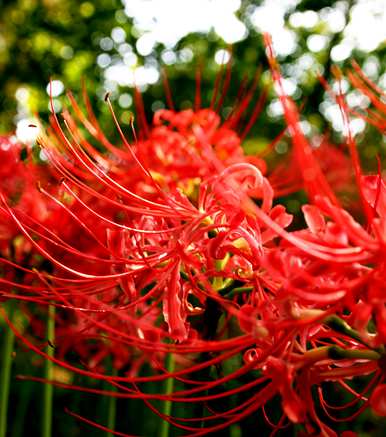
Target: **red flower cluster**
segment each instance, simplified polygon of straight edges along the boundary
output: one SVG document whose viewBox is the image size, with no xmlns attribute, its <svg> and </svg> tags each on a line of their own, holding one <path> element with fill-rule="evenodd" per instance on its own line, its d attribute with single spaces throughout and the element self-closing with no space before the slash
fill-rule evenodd
<svg viewBox="0 0 386 437">
<path fill-rule="evenodd" d="M 381 174 L 363 176 L 353 138 L 347 128 L 347 140 L 366 224 L 362 224 L 343 208 L 335 192 L 336 182 L 350 183 L 349 157 L 326 143 L 316 154 L 301 130 L 296 105 L 283 91 L 281 75 L 268 40 L 269 59 L 293 145 L 291 162 L 268 173 L 263 158 L 245 156 L 240 142 L 247 132 L 239 129 L 240 120 L 255 92 L 245 89 L 230 116 L 222 124 L 216 111 L 221 103 L 208 109 L 157 111 L 152 124 L 148 125 L 137 94 L 140 135 L 132 141 L 126 139 L 113 114 L 123 144 L 114 146 L 104 135 L 86 98 L 86 115 L 70 95 L 74 114 L 63 112 L 64 125 L 53 115 L 49 131 L 38 140 L 49 163 L 43 167 L 33 164 L 32 157 L 20 162 L 19 146 L 3 138 L 0 143 L 0 151 L 8 165 L 2 168 L 0 231 L 3 270 L 8 273 L 1 278 L 3 298 L 17 299 L 27 308 L 28 303 L 57 306 L 55 356 L 50 358 L 32 338 L 8 322 L 18 338 L 37 353 L 78 374 L 111 383 L 112 391 L 69 385 L 68 388 L 126 398 L 140 398 L 155 411 L 152 400 L 203 404 L 202 417 L 160 416 L 194 436 L 221 430 L 260 410 L 271 424 L 266 411 L 279 395 L 283 413 L 274 433 L 290 422 L 302 425 L 305 435 L 337 435 L 325 422 L 336 420 L 332 412 L 345 407 L 328 404 L 324 393 L 330 382 L 353 395 L 346 409 L 359 405 L 352 418 L 370 405 L 377 414 L 386 415 L 385 355 L 386 331 L 386 186 Z M 385 105 L 378 90 L 356 65 L 348 77 L 371 101 L 375 109 L 359 115 L 384 131 Z M 289 228 L 293 218 L 281 204 L 274 205 L 274 197 L 304 188 L 310 201 L 302 207 L 306 227 L 295 230 Z M 175 390 L 170 393 L 147 393 L 145 383 L 175 378 Z M 335 95 L 346 124 L 350 114 L 343 95 Z M 356 392 L 349 382 L 355 377 L 367 377 L 362 392 Z M 263 92 L 251 117 L 253 123 L 266 96 Z M 154 373 L 142 377 L 141 368 L 145 362 Z M 77 364 L 67 359 L 69 350 L 80 358 Z M 109 361 L 119 373 L 111 375 L 106 371 Z M 165 360 L 172 360 L 174 370 L 165 367 Z M 24 257 L 15 252 L 22 246 Z M 92 139 L 85 139 L 84 128 Z"/>
</svg>

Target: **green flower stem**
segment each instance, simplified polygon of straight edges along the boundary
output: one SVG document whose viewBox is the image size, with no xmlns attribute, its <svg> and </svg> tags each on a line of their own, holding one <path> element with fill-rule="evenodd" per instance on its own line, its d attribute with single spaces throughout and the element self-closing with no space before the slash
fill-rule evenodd
<svg viewBox="0 0 386 437">
<path fill-rule="evenodd" d="M 53 385 L 49 384 L 45 384 L 43 394 L 43 410 L 42 433 L 42 437 L 51 437 L 52 433 L 52 424 L 53 402 Z M 54 357 L 54 348 L 53 346 L 55 338 L 55 308 L 52 304 L 48 307 L 47 324 L 47 338 L 49 343 L 46 349 L 46 352 L 49 357 Z M 53 362 L 47 359 L 45 362 L 44 375 L 45 379 L 49 380 L 53 380 L 53 371 L 54 369 Z"/>
<path fill-rule="evenodd" d="M 347 350 L 341 347 L 337 346 L 331 346 L 329 349 L 329 357 L 333 359 L 359 359 L 376 360 L 380 360 L 381 356 L 378 352 L 371 350 L 366 349 L 358 350 Z"/>
<path fill-rule="evenodd" d="M 20 390 L 18 398 L 17 409 L 15 416 L 13 418 L 13 424 L 11 432 L 11 437 L 23 437 L 25 434 L 25 430 L 27 425 L 25 422 L 27 411 L 30 404 L 33 391 L 33 382 L 29 381 L 24 381 L 20 386 Z"/>
<path fill-rule="evenodd" d="M 225 295 L 225 297 L 229 298 L 233 298 L 236 294 L 241 294 L 243 293 L 252 291 L 254 287 L 248 286 L 244 287 L 239 287 L 233 288 L 230 292 Z"/>
<path fill-rule="evenodd" d="M 107 427 L 112 430 L 114 430 L 116 422 L 117 399 L 117 398 L 113 396 L 109 396 L 108 400 L 107 417 Z M 113 368 L 112 375 L 112 376 L 116 376 L 117 374 L 117 370 Z M 116 387 L 112 385 L 112 389 L 110 386 L 111 391 L 116 391 Z M 113 436 L 113 434 L 109 432 L 107 434 L 108 437 Z"/>
<path fill-rule="evenodd" d="M 354 350 L 347 349 L 334 345 L 330 346 L 324 346 L 307 351 L 303 356 L 304 362 L 310 363 L 322 360 L 329 359 L 339 360 L 342 359 L 358 359 L 375 360 L 379 360 L 382 356 L 381 354 L 373 350 L 365 349 L 352 349 Z"/>
<path fill-rule="evenodd" d="M 7 416 L 10 384 L 12 360 L 12 355 L 14 344 L 14 334 L 12 330 L 7 326 L 4 327 L 5 330 L 3 340 L 3 345 L 1 358 L 0 381 L 0 437 L 5 437 L 7 430 Z M 11 302 L 8 308 L 8 312 L 10 319 L 12 315 L 12 308 L 13 306 Z"/>
<path fill-rule="evenodd" d="M 160 437 L 169 437 L 170 428 L 170 424 L 167 420 L 162 420 L 161 424 L 160 433 Z M 173 355 L 169 353 L 166 358 L 166 370 L 170 373 L 174 372 L 175 367 L 175 363 Z M 168 378 L 165 382 L 164 392 L 167 396 L 172 393 L 174 389 L 174 378 Z M 172 402 L 166 399 L 163 403 L 161 411 L 164 415 L 170 416 L 172 412 Z"/>
<path fill-rule="evenodd" d="M 228 252 L 223 259 L 215 261 L 215 267 L 218 272 L 221 272 L 226 266 L 230 258 L 230 256 Z M 213 280 L 213 287 L 215 290 L 219 290 L 223 288 L 224 286 L 224 280 L 223 278 L 219 276 L 215 276 Z"/>
<path fill-rule="evenodd" d="M 344 334 L 363 344 L 365 344 L 362 339 L 359 333 L 348 325 L 346 322 L 336 315 L 331 315 L 325 319 L 324 323 L 328 326 L 336 331 Z"/>
</svg>

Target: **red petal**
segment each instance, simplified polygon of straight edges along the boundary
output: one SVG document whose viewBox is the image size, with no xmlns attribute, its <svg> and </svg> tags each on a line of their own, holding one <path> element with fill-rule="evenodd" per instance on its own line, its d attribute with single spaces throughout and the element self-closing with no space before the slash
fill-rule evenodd
<svg viewBox="0 0 386 437">
<path fill-rule="evenodd" d="M 302 209 L 306 223 L 311 232 L 315 234 L 320 232 L 324 230 L 326 225 L 325 221 L 323 216 L 318 208 L 312 205 L 303 205 Z"/>
<path fill-rule="evenodd" d="M 374 412 L 379 415 L 382 416 L 386 416 L 386 384 L 381 384 L 376 387 L 370 399 L 370 405 Z"/>
</svg>

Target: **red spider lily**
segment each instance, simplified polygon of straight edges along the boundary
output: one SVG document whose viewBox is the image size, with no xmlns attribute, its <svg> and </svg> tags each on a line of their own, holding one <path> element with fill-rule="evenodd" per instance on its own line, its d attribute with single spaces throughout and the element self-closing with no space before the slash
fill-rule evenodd
<svg viewBox="0 0 386 437">
<path fill-rule="evenodd" d="M 382 132 L 385 132 L 386 128 L 386 105 L 384 101 L 385 94 L 383 90 L 381 89 L 365 75 L 357 63 L 353 61 L 353 71 L 348 71 L 347 75 L 352 84 L 355 88 L 363 93 L 363 95 L 367 97 L 373 106 L 371 109 L 367 109 L 365 114 L 361 113 L 354 109 L 351 112 L 365 120 L 368 123 L 373 125 Z"/>
<path fill-rule="evenodd" d="M 341 197 L 346 197 L 353 198 L 353 171 L 352 164 L 349 157 L 345 154 L 341 147 L 333 146 L 326 137 L 321 139 L 315 138 L 320 143 L 317 147 L 313 148 L 313 154 L 317 160 L 323 173 L 326 177 L 326 179 L 330 186 L 334 187 L 334 191 Z M 300 168 L 301 163 L 298 160 L 298 156 L 293 149 L 288 159 L 278 163 L 269 175 L 269 179 L 274 189 L 275 196 L 284 196 L 300 190 L 307 186 L 302 175 Z"/>
<path fill-rule="evenodd" d="M 382 416 L 386 416 L 386 394 L 385 392 L 386 386 L 385 384 L 381 384 L 376 387 L 376 388 L 373 393 L 370 400 L 370 404 L 373 410 L 378 414 Z"/>
<path fill-rule="evenodd" d="M 35 181 L 42 175 L 38 173 L 38 168 L 30 162 L 22 162 L 21 157 L 22 148 L 17 142 L 15 137 L 9 136 L 0 136 L 0 159 L 2 164 L 0 168 L 0 189 L 7 202 L 13 205 L 17 205 L 29 215 L 43 221 L 47 214 L 47 208 L 46 203 L 36 199 L 36 194 Z M 9 256 L 9 242 L 13 240 L 18 233 L 17 227 L 5 218 L 8 216 L 2 207 L 0 210 L 0 246 L 2 253 Z M 15 247 L 16 253 L 16 260 L 21 261 L 22 253 L 30 251 L 30 246 L 20 240 Z"/>
<path fill-rule="evenodd" d="M 309 195 L 309 204 L 303 206 L 306 228 L 294 231 L 288 230 L 292 217 L 282 205 L 272 206 L 275 193 L 262 160 L 244 157 L 240 137 L 235 130 L 254 93 L 254 86 L 244 93 L 230 117 L 221 125 L 217 111 L 230 80 L 228 69 L 218 104 L 216 93 L 210 108 L 178 112 L 173 109 L 157 112 L 151 125 L 146 122 L 140 95 L 136 94 L 140 133 L 132 145 L 125 137 L 112 112 L 124 148 L 111 144 L 100 129 L 86 97 L 87 116 L 70 96 L 75 117 L 65 110 L 63 126 L 53 112 L 50 130 L 38 140 L 50 162 L 52 174 L 63 178 L 55 189 L 43 181 L 34 196 L 50 209 L 45 216 L 31 214 L 23 205 L 12 205 L 4 188 L 1 195 L 4 220 L 21 234 L 27 243 L 50 263 L 50 272 L 4 260 L 2 264 L 22 272 L 25 280 L 19 284 L 14 277 L 2 279 L 5 297 L 60 307 L 57 323 L 57 356 L 49 357 L 30 337 L 21 333 L 5 318 L 20 340 L 41 356 L 83 376 L 109 382 L 111 391 L 52 382 L 70 389 L 125 398 L 139 398 L 170 423 L 194 436 L 222 430 L 260 410 L 270 424 L 267 409 L 280 396 L 283 414 L 273 433 L 289 422 L 301 424 L 308 435 L 337 435 L 324 421 L 341 421 L 331 413 L 342 407 L 327 403 L 324 387 L 332 382 L 354 396 L 343 408 L 360 405 L 353 418 L 369 405 L 377 412 L 384 415 L 385 288 L 383 282 L 385 271 L 386 188 L 381 176 L 363 176 L 350 131 L 347 140 L 367 222 L 364 227 L 343 209 L 332 185 L 337 176 L 325 174 L 319 162 L 325 152 L 315 152 L 299 127 L 299 114 L 293 101 L 283 92 L 280 72 L 267 36 L 268 56 L 293 144 L 293 163 L 302 178 L 295 178 L 291 189 L 303 186 Z M 203 404 L 203 414 L 191 418 L 166 416 L 155 409 L 153 400 Z M 173 377 L 180 386 L 170 393 L 147 393 L 145 383 L 162 381 Z M 107 151 L 103 155 L 81 134 L 76 118 Z M 345 380 L 368 374 L 367 384 L 359 394 Z M 329 160 L 344 164 L 344 176 L 350 179 L 346 156 L 338 152 Z M 106 371 L 107 358 L 111 358 L 120 375 L 109 375 Z M 171 354 L 176 365 L 173 373 L 164 368 L 165 357 Z M 149 364 L 153 373 L 143 376 L 138 372 L 143 362 Z M 343 96 L 337 96 L 346 122 L 349 115 Z M 67 351 L 76 351 L 80 364 L 68 362 Z M 262 98 L 251 116 L 253 120 L 261 108 Z M 375 333 L 368 330 L 370 320 L 375 325 Z M 237 359 L 235 369 L 226 365 Z"/>
</svg>

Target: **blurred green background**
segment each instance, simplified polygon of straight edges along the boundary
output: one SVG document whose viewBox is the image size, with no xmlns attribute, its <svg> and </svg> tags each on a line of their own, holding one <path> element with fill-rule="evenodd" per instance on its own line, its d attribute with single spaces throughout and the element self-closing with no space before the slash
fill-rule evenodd
<svg viewBox="0 0 386 437">
<path fill-rule="evenodd" d="M 331 80 L 331 66 L 335 64 L 346 69 L 354 58 L 369 77 L 382 87 L 386 88 L 386 8 L 384 0 L 267 0 L 263 1 L 217 0 L 100 0 L 92 1 L 64 0 L 0 0 L 0 134 L 16 131 L 20 140 L 33 143 L 34 139 L 28 126 L 38 114 L 44 122 L 49 116 L 48 82 L 52 78 L 54 103 L 56 111 L 69 104 L 64 92 L 69 89 L 80 98 L 83 79 L 103 129 L 114 138 L 116 132 L 103 97 L 108 90 L 122 126 L 128 129 L 133 109 L 133 87 L 136 82 L 143 93 L 147 115 L 150 119 L 154 111 L 165 106 L 165 94 L 160 72 L 165 67 L 177 109 L 191 107 L 194 101 L 194 79 L 198 65 L 203 69 L 202 92 L 204 105 L 208 105 L 212 96 L 216 76 L 222 63 L 227 62 L 231 45 L 233 54 L 232 83 L 222 110 L 224 116 L 228 113 L 244 77 L 252 80 L 258 69 L 262 69 L 259 86 L 271 83 L 260 32 L 270 31 L 286 81 L 286 89 L 299 105 L 303 104 L 302 119 L 304 131 L 313 138 L 328 131 L 334 141 L 341 141 L 342 128 L 337 107 L 324 91 L 317 78 L 318 73 Z M 87 416 L 106 424 L 106 400 L 55 389 L 56 408 L 54 415 L 55 436 L 99 435 L 96 431 L 82 426 L 64 412 L 63 406 L 69 406 Z M 40 426 L 38 422 L 41 385 L 31 382 L 15 381 L 12 386 L 10 405 L 10 421 L 9 436 L 37 435 Z M 280 107 L 274 90 L 270 89 L 266 106 L 250 134 L 245 146 L 250 153 L 264 146 L 278 134 L 284 125 Z M 140 403 L 132 401 L 118 401 L 118 429 L 146 436 L 155 435 L 159 421 Z M 356 135 L 365 167 L 375 170 L 377 154 L 384 160 L 386 154 L 385 137 L 354 116 L 351 128 Z M 19 348 L 14 361 L 13 374 L 41 374 L 42 362 Z M 357 423 L 363 436 L 383 435 L 382 426 L 369 411 Z M 364 110 L 370 102 L 345 81 L 349 103 Z M 285 139 L 276 145 L 276 154 L 285 154 L 289 148 Z M 252 417 L 241 427 L 254 430 L 256 417 Z M 57 369 L 57 379 L 69 381 L 70 375 Z M 242 434 L 239 427 L 230 431 L 234 437 Z M 341 429 L 348 429 L 349 425 L 343 424 Z M 260 427 L 261 435 L 268 431 Z M 5 327 L 2 323 L 1 335 Z"/>
</svg>

